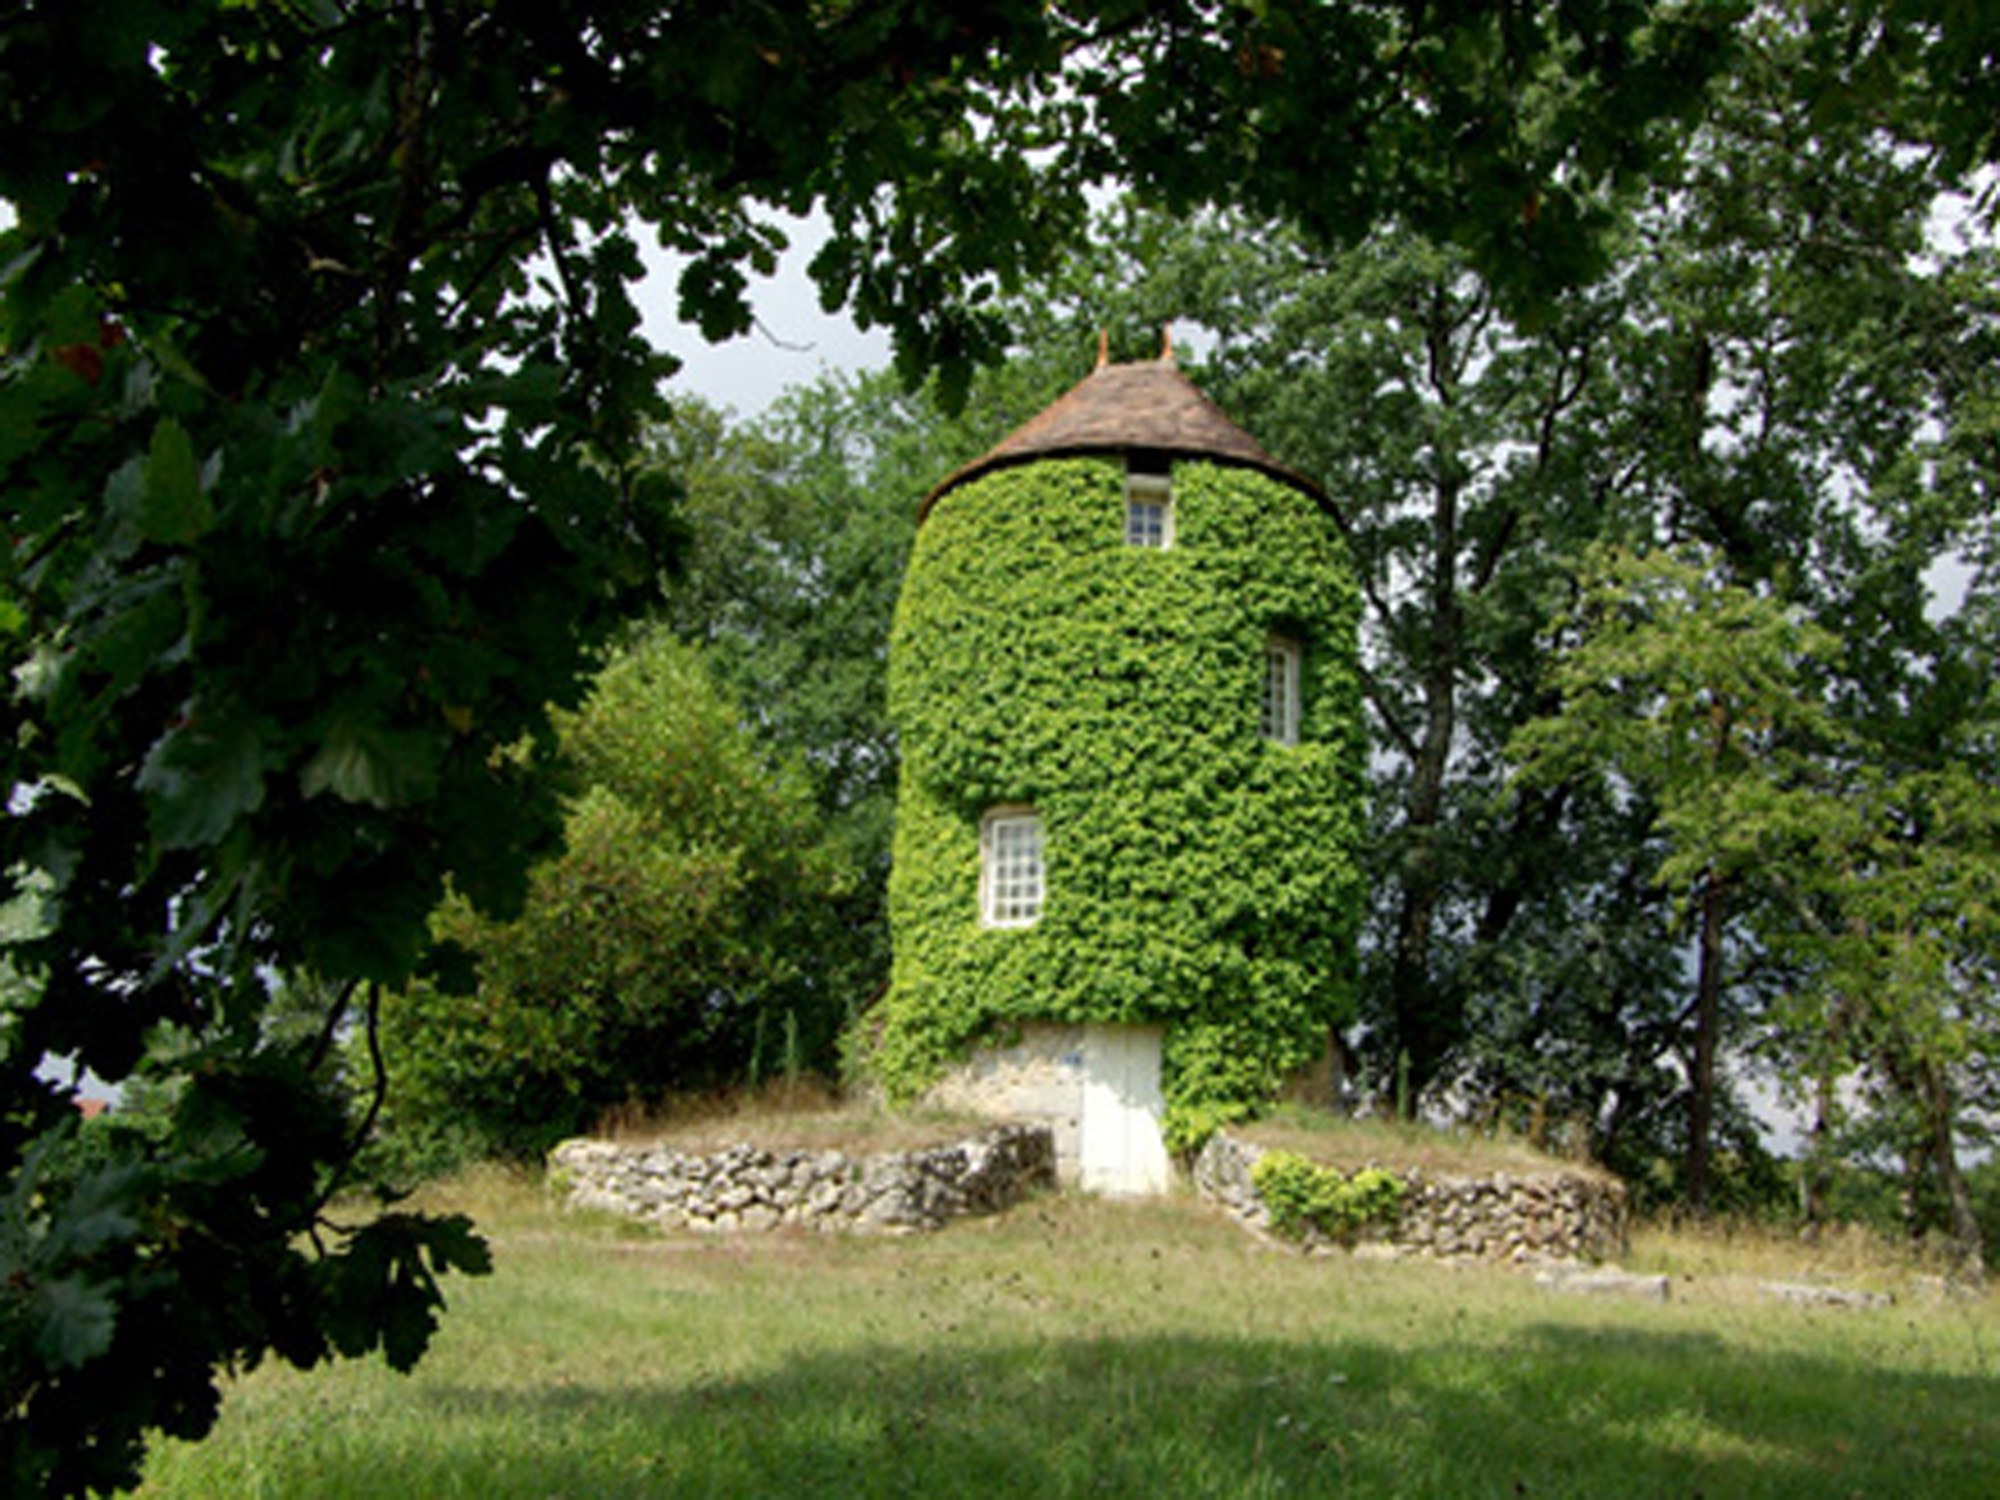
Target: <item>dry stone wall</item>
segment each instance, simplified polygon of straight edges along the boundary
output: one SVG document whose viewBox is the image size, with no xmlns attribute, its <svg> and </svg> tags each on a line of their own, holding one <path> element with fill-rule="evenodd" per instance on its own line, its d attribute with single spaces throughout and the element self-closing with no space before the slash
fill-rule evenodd
<svg viewBox="0 0 2000 1500">
<path fill-rule="evenodd" d="M 1626 1237 L 1626 1197 L 1622 1183 L 1586 1172 L 1502 1173 L 1486 1176 L 1429 1174 L 1413 1169 L 1396 1173 L 1409 1188 L 1396 1224 L 1366 1237 L 1393 1252 L 1449 1259 L 1482 1259 L 1518 1263 L 1607 1260 L 1623 1253 Z M 1252 1168 L 1265 1149 L 1220 1132 L 1201 1151 L 1194 1169 L 1196 1188 L 1256 1231 L 1272 1233 L 1271 1217 L 1252 1181 Z M 1327 1248 L 1333 1241 L 1309 1233 L 1306 1248 Z"/>
<path fill-rule="evenodd" d="M 1065 1186 L 1076 1185 L 1081 1175 L 1080 1145 L 1084 1087 L 1085 1027 L 1029 1021 L 1009 1044 L 984 1046 L 937 1082 L 923 1098 L 924 1107 L 990 1118 L 1037 1122 L 1051 1130 L 1057 1178 Z"/>
<path fill-rule="evenodd" d="M 558 1146 L 550 1157 L 552 1175 L 572 1207 L 603 1210 L 678 1229 L 719 1232 L 767 1230 L 790 1226 L 829 1231 L 908 1233 L 936 1229 L 955 1218 L 998 1211 L 1055 1182 L 1055 1151 L 1051 1132 L 1042 1125 L 1003 1125 L 959 1142 L 926 1149 L 862 1156 L 831 1150 L 770 1150 L 740 1144 L 709 1154 L 575 1139 Z"/>
</svg>

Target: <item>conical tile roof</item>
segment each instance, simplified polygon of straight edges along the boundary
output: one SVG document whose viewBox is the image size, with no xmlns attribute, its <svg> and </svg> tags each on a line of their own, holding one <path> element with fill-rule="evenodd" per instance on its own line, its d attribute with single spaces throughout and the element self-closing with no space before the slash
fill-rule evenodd
<svg viewBox="0 0 2000 1500">
<path fill-rule="evenodd" d="M 1093 373 L 983 456 L 950 475 L 926 497 L 919 519 L 949 490 L 992 470 L 1051 457 L 1112 453 L 1196 458 L 1257 469 L 1326 503 L 1326 496 L 1314 482 L 1277 462 L 1180 371 L 1169 354 L 1156 361 L 1124 364 L 1100 363 Z"/>
</svg>

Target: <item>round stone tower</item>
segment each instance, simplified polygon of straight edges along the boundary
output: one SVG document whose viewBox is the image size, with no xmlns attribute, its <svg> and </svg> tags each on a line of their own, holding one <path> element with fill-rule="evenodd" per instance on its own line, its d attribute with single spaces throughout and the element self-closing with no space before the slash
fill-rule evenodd
<svg viewBox="0 0 2000 1500">
<path fill-rule="evenodd" d="M 894 976 L 868 1035 L 871 1060 L 891 1092 L 1054 1122 L 1064 1177 L 1104 1191 L 1145 1192 L 1165 1186 L 1169 1151 L 1259 1107 L 1350 1018 L 1364 756 L 1355 661 L 1356 590 L 1332 514 L 1316 485 L 1277 463 L 1164 358 L 1154 363 L 1106 364 L 979 460 L 949 477 L 926 499 L 890 646 L 890 708 L 903 754 L 891 893 Z"/>
</svg>

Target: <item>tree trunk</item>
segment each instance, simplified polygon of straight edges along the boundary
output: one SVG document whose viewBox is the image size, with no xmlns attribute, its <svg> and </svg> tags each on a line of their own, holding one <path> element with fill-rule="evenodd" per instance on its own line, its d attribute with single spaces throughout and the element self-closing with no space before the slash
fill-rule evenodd
<svg viewBox="0 0 2000 1500">
<path fill-rule="evenodd" d="M 1808 1242 L 1816 1242 L 1825 1218 L 1832 1144 L 1832 1120 L 1834 1096 L 1834 1076 L 1830 1065 L 1822 1065 L 1816 1080 L 1815 1108 L 1800 1178 L 1801 1213 Z"/>
<path fill-rule="evenodd" d="M 1704 879 L 1701 892 L 1698 987 L 1692 1055 L 1685 1171 L 1687 1206 L 1698 1215 L 1708 1211 L 1715 1086 L 1714 1077 L 1721 1009 L 1720 1004 L 1724 952 L 1725 882 L 1712 873 Z"/>
<path fill-rule="evenodd" d="M 1905 1235 L 1913 1244 L 1921 1240 L 1925 1228 L 1922 1205 L 1922 1182 L 1925 1175 L 1930 1148 L 1928 1132 L 1922 1140 L 1905 1145 L 1902 1152 L 1903 1168 L 1898 1194 L 1898 1212 L 1903 1224 Z"/>
<path fill-rule="evenodd" d="M 1960 1274 L 1974 1280 L 1984 1279 L 1983 1236 L 1967 1183 L 1956 1159 L 1953 1094 L 1943 1068 L 1934 1062 L 1924 1062 L 1916 1070 L 1916 1080 L 1921 1091 L 1921 1106 L 1928 1138 L 1927 1151 L 1946 1202 L 1949 1219 L 1948 1231 Z"/>
<path fill-rule="evenodd" d="M 1436 1076 L 1456 1037 L 1457 1021 L 1431 978 L 1430 950 L 1443 888 L 1436 845 L 1457 722 L 1457 693 L 1463 648 L 1459 564 L 1462 475 L 1458 453 L 1441 440 L 1446 429 L 1441 422 L 1432 435 L 1440 440 L 1432 455 L 1429 575 L 1426 584 L 1429 619 L 1421 674 L 1425 727 L 1412 764 L 1404 831 L 1408 846 L 1392 964 L 1392 1006 L 1398 1035 L 1398 1111 L 1414 1118 L 1424 1089 Z M 1427 383 L 1440 412 L 1457 405 L 1460 352 L 1454 342 L 1463 318 L 1448 286 L 1441 283 L 1430 288 L 1424 323 Z"/>
<path fill-rule="evenodd" d="M 1425 728 L 1411 772 L 1403 835 L 1409 846 L 1402 874 L 1403 891 L 1393 949 L 1392 1004 L 1406 1085 L 1398 1089 L 1399 1108 L 1413 1118 L 1423 1089 L 1433 1080 L 1455 1037 L 1456 1024 L 1431 978 L 1430 951 L 1442 886 L 1436 844 L 1441 822 L 1444 787 L 1456 725 L 1456 692 L 1461 644 L 1456 574 L 1458 483 L 1449 471 L 1438 478 L 1433 495 L 1431 621 L 1423 681 Z"/>
<path fill-rule="evenodd" d="M 1430 943 L 1438 897 L 1436 881 L 1422 865 L 1407 874 L 1399 915 L 1391 974 L 1392 1000 L 1398 1046 L 1397 1112 L 1411 1120 L 1419 1113 L 1418 1099 L 1437 1071 L 1447 1048 L 1445 1019 L 1429 970 Z"/>
</svg>

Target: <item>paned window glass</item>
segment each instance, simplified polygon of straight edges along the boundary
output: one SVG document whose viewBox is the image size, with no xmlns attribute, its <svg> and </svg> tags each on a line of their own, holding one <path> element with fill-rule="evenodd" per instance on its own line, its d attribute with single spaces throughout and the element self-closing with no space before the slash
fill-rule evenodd
<svg viewBox="0 0 2000 1500">
<path fill-rule="evenodd" d="M 1000 927 L 1030 925 L 1039 918 L 1043 899 L 1043 836 L 1039 818 L 1032 813 L 1014 812 L 990 815 L 984 824 L 983 851 L 983 920 L 985 925 Z"/>
<path fill-rule="evenodd" d="M 1172 513 L 1170 479 L 1166 473 L 1128 472 L 1126 498 L 1125 541 L 1128 546 L 1163 549 L 1172 544 Z"/>
<path fill-rule="evenodd" d="M 1300 687 L 1302 650 L 1296 641 L 1274 636 L 1266 643 L 1265 668 L 1260 706 L 1260 733 L 1267 740 L 1286 745 L 1297 744 L 1300 724 Z"/>
</svg>

